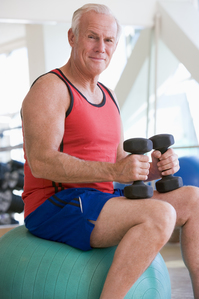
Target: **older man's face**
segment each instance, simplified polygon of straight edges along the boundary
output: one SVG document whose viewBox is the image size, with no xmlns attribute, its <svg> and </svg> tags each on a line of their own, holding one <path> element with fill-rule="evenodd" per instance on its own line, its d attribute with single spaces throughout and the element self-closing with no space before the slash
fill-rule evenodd
<svg viewBox="0 0 199 299">
<path fill-rule="evenodd" d="M 80 21 L 80 25 L 78 37 L 74 35 L 74 43 L 70 45 L 73 47 L 73 57 L 77 67 L 83 72 L 92 76 L 97 76 L 106 69 L 110 62 L 112 56 L 116 48 L 117 42 L 116 40 L 117 36 L 117 25 L 114 18 L 112 16 L 103 14 L 99 14 L 93 11 L 90 11 L 82 16 Z"/>
</svg>

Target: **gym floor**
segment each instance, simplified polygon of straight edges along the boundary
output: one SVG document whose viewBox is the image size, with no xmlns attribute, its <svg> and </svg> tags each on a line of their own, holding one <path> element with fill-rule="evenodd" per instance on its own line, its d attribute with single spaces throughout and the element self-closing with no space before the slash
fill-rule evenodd
<svg viewBox="0 0 199 299">
<path fill-rule="evenodd" d="M 193 295 L 191 283 L 188 271 L 184 264 L 183 260 L 182 260 L 180 247 L 179 243 L 167 243 L 160 252 L 165 261 L 166 264 L 169 272 L 171 283 L 172 295 L 171 299 L 194 299 Z"/>
</svg>

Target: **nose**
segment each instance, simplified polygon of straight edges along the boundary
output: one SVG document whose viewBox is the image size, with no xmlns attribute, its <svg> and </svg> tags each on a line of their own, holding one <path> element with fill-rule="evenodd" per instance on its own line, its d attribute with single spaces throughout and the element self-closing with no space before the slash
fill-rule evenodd
<svg viewBox="0 0 199 299">
<path fill-rule="evenodd" d="M 102 53 L 106 52 L 105 51 L 105 43 L 103 39 L 99 39 L 96 46 L 96 51 Z"/>
</svg>

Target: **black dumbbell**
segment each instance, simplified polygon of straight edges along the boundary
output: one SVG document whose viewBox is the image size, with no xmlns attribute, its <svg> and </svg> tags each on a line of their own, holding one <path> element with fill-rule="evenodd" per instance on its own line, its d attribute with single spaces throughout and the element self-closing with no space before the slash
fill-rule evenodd
<svg viewBox="0 0 199 299">
<path fill-rule="evenodd" d="M 5 189 L 7 188 L 7 184 L 6 181 L 11 169 L 10 166 L 6 163 L 0 163 L 0 189 Z"/>
<path fill-rule="evenodd" d="M 24 173 L 22 169 L 20 169 L 10 172 L 9 169 L 6 168 L 4 173 L 2 173 L 2 164 L 0 164 L 0 190 L 15 189 L 19 190 L 23 189 L 24 183 Z"/>
<path fill-rule="evenodd" d="M 163 176 L 162 179 L 156 182 L 156 188 L 158 192 L 163 193 L 171 191 L 179 188 L 183 186 L 183 182 L 181 177 L 176 177 L 172 175 L 166 175 L 168 176 Z M 153 149 L 159 150 L 163 155 L 166 151 L 167 151 L 168 147 L 174 144 L 174 139 L 173 135 L 167 134 L 159 134 L 149 138 L 153 143 Z"/>
<path fill-rule="evenodd" d="M 130 199 L 138 199 L 149 198 L 153 196 L 153 187 L 145 184 L 143 181 L 139 180 L 140 181 L 133 181 L 135 182 L 131 185 L 127 186 L 124 188 L 124 196 Z M 124 150 L 132 154 L 136 154 L 140 155 L 145 153 L 151 151 L 153 147 L 152 141 L 148 139 L 142 138 L 133 138 L 125 141 L 123 145 Z"/>
<path fill-rule="evenodd" d="M 11 190 L 7 190 L 3 192 L 0 192 L 0 213 L 19 213 L 23 212 L 24 208 L 24 204 L 22 199 L 21 196 L 13 194 Z"/>
<path fill-rule="evenodd" d="M 15 189 L 19 190 L 23 189 L 24 183 L 24 175 L 23 170 L 19 169 L 19 170 L 12 171 L 9 175 L 9 177 L 7 183 L 9 188 L 11 189 Z"/>
<path fill-rule="evenodd" d="M 22 168 L 22 171 L 24 167 L 24 163 L 14 160 L 12 160 L 8 162 L 9 167 L 10 165 L 11 171 L 18 171 L 20 169 L 21 170 Z"/>
</svg>

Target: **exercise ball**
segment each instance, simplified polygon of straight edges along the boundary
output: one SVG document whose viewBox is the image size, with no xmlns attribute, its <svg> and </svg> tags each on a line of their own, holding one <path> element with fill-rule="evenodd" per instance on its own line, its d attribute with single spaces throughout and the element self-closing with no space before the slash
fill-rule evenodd
<svg viewBox="0 0 199 299">
<path fill-rule="evenodd" d="M 0 238 L 0 299 L 29 299 L 98 299 L 111 264 L 116 247 L 112 247 L 103 249 L 95 249 L 85 252 L 60 243 L 41 239 L 34 236 L 22 225 L 10 231 Z M 162 257 L 159 253 L 150 266 L 136 282 L 125 297 L 125 299 L 137 298 L 154 299 L 171 299 L 171 288 L 169 274 Z"/>
<path fill-rule="evenodd" d="M 199 158 L 196 156 L 185 156 L 179 158 L 180 168 L 180 170 L 174 175 L 177 176 L 181 176 L 183 180 L 183 184 L 186 185 L 190 185 L 199 187 Z"/>
</svg>

